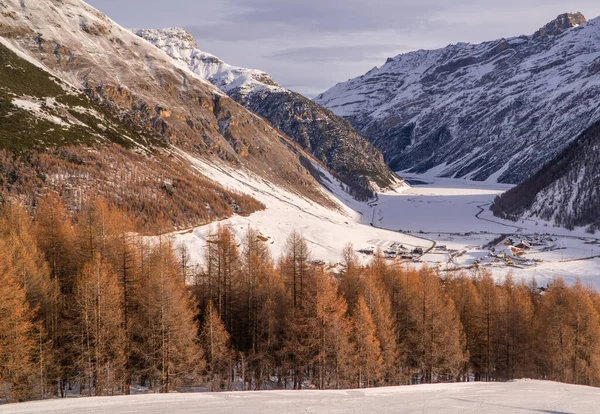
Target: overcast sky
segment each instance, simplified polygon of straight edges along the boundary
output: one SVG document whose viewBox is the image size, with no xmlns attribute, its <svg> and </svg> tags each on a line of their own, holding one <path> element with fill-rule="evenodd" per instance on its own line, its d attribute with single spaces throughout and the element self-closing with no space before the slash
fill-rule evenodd
<svg viewBox="0 0 600 414">
<path fill-rule="evenodd" d="M 472 43 L 523 34 L 531 34 L 561 13 L 581 11 L 588 19 L 600 16 L 600 1 L 592 0 L 327 0 L 88 0 L 89 3 L 125 27 L 142 28 L 185 27 L 195 36 L 201 49 L 217 56 L 232 65 L 261 69 L 271 74 L 281 85 L 312 97 L 337 83 L 362 74 L 374 67 L 382 65 L 388 57 L 416 49 L 441 47 L 461 41 Z"/>
</svg>

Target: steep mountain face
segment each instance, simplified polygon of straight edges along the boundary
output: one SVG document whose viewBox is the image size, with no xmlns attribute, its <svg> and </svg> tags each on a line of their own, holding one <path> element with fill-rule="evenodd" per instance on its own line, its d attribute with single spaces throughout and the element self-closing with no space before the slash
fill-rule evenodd
<svg viewBox="0 0 600 414">
<path fill-rule="evenodd" d="M 158 132 L 142 125 L 130 126 L 80 91 L 28 60 L 4 39 L 0 37 L 0 201 L 5 197 L 17 197 L 33 207 L 38 197 L 50 190 L 57 192 L 71 209 L 78 209 L 87 195 L 101 196 L 128 212 L 142 231 L 155 232 L 175 227 L 186 227 L 228 217 L 235 213 L 246 215 L 264 208 L 261 203 L 249 197 L 229 191 L 199 174 L 169 153 L 167 144 Z"/>
<path fill-rule="evenodd" d="M 265 118 L 273 125 L 283 131 L 327 166 L 348 186 L 350 191 L 359 198 L 369 197 L 371 190 L 388 189 L 403 185 L 402 181 L 388 168 L 380 152 L 365 139 L 355 132 L 349 122 L 335 115 L 330 111 L 297 93 L 282 88 L 265 72 L 228 65 L 216 57 L 200 50 L 194 39 L 187 31 L 180 29 L 144 30 L 134 30 L 137 35 L 149 41 L 205 79 L 209 81 L 242 105 Z"/>
<path fill-rule="evenodd" d="M 245 211 L 246 197 L 233 194 L 194 172 L 183 153 L 217 162 L 225 162 L 317 203 L 335 208 L 336 204 L 319 183 L 315 166 L 318 162 L 282 133 L 232 100 L 215 87 L 147 42 L 117 25 L 101 13 L 79 0 L 1 0 L 0 38 L 7 51 L 18 58 L 18 66 L 28 66 L 22 71 L 2 62 L 3 71 L 13 71 L 4 76 L 0 88 L 4 93 L 0 108 L 3 114 L 0 142 L 6 158 L 21 160 L 50 155 L 50 165 L 56 161 L 56 152 L 74 152 L 72 165 L 86 165 L 102 176 L 91 174 L 86 182 L 81 172 L 78 189 L 105 186 L 104 178 L 113 184 L 113 189 L 103 191 L 118 201 L 128 196 L 130 180 L 141 180 L 144 174 L 153 175 L 158 193 L 181 195 L 181 220 L 165 206 L 158 217 L 172 217 L 178 227 L 198 224 L 237 212 L 248 213 L 260 208 L 261 204 L 253 200 Z M 150 216 L 147 202 L 158 204 L 159 196 L 142 197 L 141 193 L 126 206 Z M 60 79 L 61 89 L 70 89 L 63 94 L 47 84 L 41 90 L 32 90 L 34 71 L 36 78 Z M 13 90 L 15 73 L 22 73 L 23 89 Z M 34 129 L 31 135 L 19 130 L 24 113 L 27 125 Z M 60 180 L 73 171 L 58 166 L 56 173 Z M 127 161 L 133 158 L 142 166 L 143 174 Z M 212 188 L 201 198 L 194 188 Z M 91 114 L 81 102 L 90 106 Z M 5 161 L 9 166 L 17 161 Z"/>
<path fill-rule="evenodd" d="M 533 176 L 496 199 L 492 207 L 494 214 L 499 217 L 515 220 L 522 218 L 540 218 L 568 228 L 588 226 L 588 231 L 593 232 L 600 230 L 600 155 L 600 122 L 597 122 L 586 130 L 581 136 L 570 144 L 565 150 Z"/>
<path fill-rule="evenodd" d="M 392 169 L 422 173 L 428 171 L 439 176 L 518 183 L 530 176 L 555 156 L 583 131 L 600 118 L 600 18 L 587 22 L 580 13 L 562 15 L 532 35 L 497 40 L 474 45 L 461 43 L 437 50 L 420 50 L 390 58 L 382 67 L 373 69 L 365 75 L 337 85 L 316 98 L 316 102 L 349 119 L 357 130 L 379 148 Z"/>
</svg>

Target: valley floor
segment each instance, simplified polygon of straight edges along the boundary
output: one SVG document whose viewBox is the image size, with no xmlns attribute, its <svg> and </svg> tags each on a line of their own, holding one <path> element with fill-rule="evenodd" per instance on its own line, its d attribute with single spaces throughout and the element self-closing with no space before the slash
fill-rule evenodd
<svg viewBox="0 0 600 414">
<path fill-rule="evenodd" d="M 97 397 L 40 401 L 0 406 L 0 413 L 7 414 L 60 413 L 109 413 L 113 414 L 152 413 L 258 413 L 262 414 L 279 413 L 416 413 L 581 413 L 597 413 L 600 402 L 600 389 L 596 388 L 541 381 L 520 380 L 506 383 L 464 383 L 423 385 L 356 390 L 322 391 L 307 390 L 299 391 L 279 391 L 169 394 L 141 395 L 114 397 Z"/>
<path fill-rule="evenodd" d="M 274 257 L 278 258 L 284 247 L 287 236 L 294 230 L 301 232 L 309 244 L 313 259 L 335 265 L 340 261 L 342 249 L 351 242 L 365 263 L 378 247 L 394 262 L 409 266 L 427 265 L 448 272 L 487 269 L 501 280 L 510 272 L 516 280 L 536 278 L 539 285 L 545 285 L 552 279 L 560 275 L 573 284 L 578 276 L 587 284 L 600 288 L 600 235 L 589 235 L 582 230 L 570 231 L 545 222 L 528 220 L 515 223 L 494 217 L 489 208 L 495 197 L 510 189 L 510 185 L 402 174 L 412 186 L 379 195 L 377 200 L 366 203 L 356 202 L 340 189 L 340 183 L 325 172 L 323 180 L 340 206 L 339 211 L 333 211 L 264 180 L 241 171 L 191 158 L 190 160 L 202 173 L 230 189 L 252 195 L 266 204 L 266 210 L 247 217 L 236 216 L 220 223 L 228 226 L 241 240 L 249 225 L 258 230 L 267 241 Z M 177 243 L 184 243 L 188 246 L 193 263 L 202 263 L 207 234 L 216 227 L 212 224 L 176 234 Z M 531 246 L 516 257 L 509 247 L 523 242 Z"/>
<path fill-rule="evenodd" d="M 400 194 L 380 195 L 379 201 L 373 205 L 373 215 L 376 226 L 430 239 L 433 248 L 418 260 L 444 271 L 471 270 L 477 268 L 490 270 L 497 278 L 504 278 L 510 271 L 515 279 L 535 277 L 540 285 L 544 285 L 554 277 L 561 276 L 573 284 L 578 276 L 585 283 L 600 288 L 600 235 L 590 235 L 581 230 L 570 231 L 542 221 L 523 220 L 516 223 L 495 218 L 488 208 L 496 196 L 509 189 L 509 185 L 476 182 L 460 179 L 433 178 L 415 175 L 403 175 L 414 186 Z M 530 247 L 525 249 L 512 251 L 509 246 L 523 243 Z"/>
</svg>

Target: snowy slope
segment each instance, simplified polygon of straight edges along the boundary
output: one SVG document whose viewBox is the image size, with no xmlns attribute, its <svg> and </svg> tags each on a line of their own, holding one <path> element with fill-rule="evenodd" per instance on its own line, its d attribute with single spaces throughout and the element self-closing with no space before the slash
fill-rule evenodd
<svg viewBox="0 0 600 414">
<path fill-rule="evenodd" d="M 177 28 L 159 29 L 135 29 L 134 33 L 150 42 L 165 52 L 177 61 L 184 63 L 188 68 L 213 84 L 227 94 L 234 92 L 245 95 L 255 90 L 264 88 L 276 91 L 284 91 L 268 74 L 263 71 L 232 66 L 224 62 L 214 55 L 201 51 L 192 35 L 184 29 Z"/>
<path fill-rule="evenodd" d="M 372 208 L 366 203 L 356 201 L 341 188 L 343 184 L 332 176 L 325 170 L 321 169 L 327 190 L 323 189 L 325 197 L 329 197 L 339 208 L 332 209 L 279 187 L 250 172 L 232 168 L 225 164 L 218 164 L 177 151 L 178 155 L 185 158 L 204 175 L 219 183 L 229 189 L 252 196 L 265 204 L 266 209 L 246 217 L 236 216 L 219 223 L 229 227 L 240 241 L 250 225 L 268 239 L 268 245 L 272 254 L 277 258 L 281 255 L 287 238 L 293 231 L 300 231 L 308 242 L 313 259 L 325 261 L 332 264 L 340 262 L 342 250 L 349 242 L 357 249 L 384 243 L 388 244 L 399 243 L 411 248 L 420 247 L 427 248 L 431 246 L 430 242 L 417 237 L 374 227 L 369 224 L 372 216 Z M 215 223 L 188 231 L 175 234 L 175 244 L 185 243 L 189 249 L 192 263 L 202 264 L 207 235 L 216 227 Z"/>
<path fill-rule="evenodd" d="M 386 164 L 381 153 L 364 138 L 356 133 L 348 121 L 336 116 L 332 112 L 295 92 L 282 88 L 265 72 L 228 65 L 216 57 L 200 50 L 191 34 L 183 29 L 133 30 L 139 36 L 147 40 L 164 51 L 176 61 L 215 85 L 239 103 L 266 119 L 311 153 L 346 183 L 357 198 L 367 198 L 372 190 L 391 189 L 403 186 L 403 181 L 391 171 Z"/>
<path fill-rule="evenodd" d="M 596 123 L 587 130 L 554 159 L 529 179 L 501 196 L 494 204 L 492 208 L 496 216 L 513 219 L 519 219 L 523 217 L 540 218 L 568 228 L 581 227 L 587 227 L 591 233 L 600 230 L 600 154 L 600 123 Z"/>
<path fill-rule="evenodd" d="M 338 84 L 315 99 L 318 103 L 351 120 L 356 129 L 382 150 L 386 160 L 394 169 L 422 173 L 435 168 L 436 175 L 513 183 L 521 182 L 539 169 L 600 116 L 600 18 L 586 22 L 581 14 L 561 16 L 534 35 L 503 39 L 477 44 L 460 43 L 436 50 L 421 50 L 392 57 L 383 65 L 357 78 Z"/>
<path fill-rule="evenodd" d="M 31 402 L 4 406 L 0 406 L 0 413 L 8 414 L 51 413 L 110 413 L 114 414 L 135 413 L 249 413 L 272 414 L 289 413 L 401 413 L 405 414 L 420 413 L 499 413 L 596 413 L 600 402 L 600 389 L 589 387 L 539 381 L 520 380 L 506 383 L 468 383 L 423 385 L 369 389 L 328 391 L 280 391 L 168 394 L 101 397 Z"/>
</svg>

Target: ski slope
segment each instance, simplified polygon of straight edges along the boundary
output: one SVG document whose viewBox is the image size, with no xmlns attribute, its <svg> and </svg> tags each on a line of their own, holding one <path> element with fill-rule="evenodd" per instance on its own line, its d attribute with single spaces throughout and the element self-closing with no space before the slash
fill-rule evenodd
<svg viewBox="0 0 600 414">
<path fill-rule="evenodd" d="M 204 413 L 218 414 L 223 413 L 249 414 L 314 413 L 332 414 L 343 413 L 395 413 L 406 414 L 437 413 L 441 414 L 456 413 L 555 413 L 597 413 L 600 405 L 600 389 L 596 388 L 541 381 L 520 380 L 506 383 L 466 383 L 423 385 L 368 389 L 325 391 L 312 390 L 210 393 L 159 394 L 107 397 L 96 397 L 40 401 L 0 406 L 0 414 L 30 414 L 43 412 L 50 414 L 109 413 L 113 414 Z"/>
</svg>

